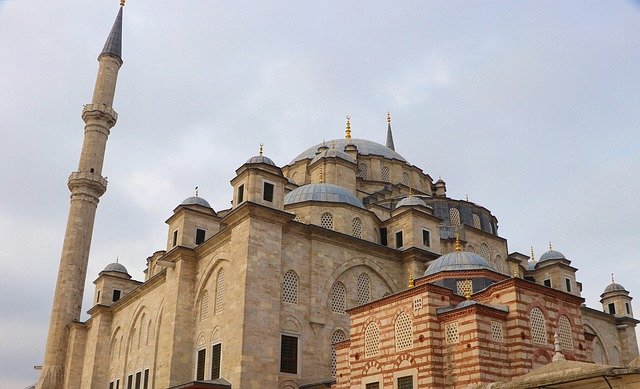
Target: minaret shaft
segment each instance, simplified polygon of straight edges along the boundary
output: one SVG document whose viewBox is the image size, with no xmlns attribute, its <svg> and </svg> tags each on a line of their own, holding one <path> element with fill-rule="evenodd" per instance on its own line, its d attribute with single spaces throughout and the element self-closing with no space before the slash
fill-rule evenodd
<svg viewBox="0 0 640 389">
<path fill-rule="evenodd" d="M 119 52 L 106 50 L 114 45 L 108 46 L 116 31 L 115 40 L 120 38 L 122 15 L 121 8 L 105 49 L 99 57 L 99 68 L 93 95 L 92 102 L 83 107 L 82 116 L 85 123 L 83 144 L 77 171 L 70 173 L 68 184 L 71 194 L 70 206 L 55 290 L 42 372 L 37 387 L 44 389 L 57 389 L 65 387 L 65 365 L 67 361 L 68 325 L 80 319 L 89 254 L 96 211 L 100 196 L 106 191 L 107 182 L 102 173 L 106 145 L 110 130 L 116 124 L 117 114 L 112 108 L 118 72 L 122 64 Z"/>
</svg>

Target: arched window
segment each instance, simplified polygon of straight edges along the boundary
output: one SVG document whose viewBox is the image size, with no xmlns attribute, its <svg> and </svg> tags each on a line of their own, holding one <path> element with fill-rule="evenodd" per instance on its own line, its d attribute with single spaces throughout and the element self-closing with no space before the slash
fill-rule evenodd
<svg viewBox="0 0 640 389">
<path fill-rule="evenodd" d="M 408 173 L 407 172 L 403 172 L 402 178 L 402 182 L 403 184 L 408 186 L 410 178 Z"/>
<path fill-rule="evenodd" d="M 352 224 L 353 232 L 353 236 L 357 238 L 361 238 L 362 234 L 362 221 L 361 219 L 356 217 L 356 218 L 353 219 Z"/>
<path fill-rule="evenodd" d="M 296 274 L 293 270 L 288 270 L 285 274 L 283 278 L 282 291 L 282 301 L 287 303 L 298 304 L 298 278 Z"/>
<path fill-rule="evenodd" d="M 562 315 L 558 321 L 558 335 L 560 343 L 562 348 L 567 349 L 573 349 L 572 336 L 571 326 L 569 320 L 566 316 Z"/>
<path fill-rule="evenodd" d="M 472 215 L 473 225 L 473 226 L 478 229 L 481 229 L 481 224 L 479 216 L 480 215 L 474 214 Z"/>
<path fill-rule="evenodd" d="M 488 245 L 486 243 L 482 243 L 480 247 L 479 254 L 488 261 L 490 262 L 494 262 L 492 261 L 491 260 L 490 249 Z"/>
<path fill-rule="evenodd" d="M 140 324 L 140 329 L 139 342 L 137 346 L 139 348 L 142 346 L 146 345 L 146 333 L 147 325 L 146 320 L 146 316 L 144 313 L 141 315 Z"/>
<path fill-rule="evenodd" d="M 201 299 L 200 320 L 204 320 L 208 317 L 209 303 L 209 295 L 208 290 L 205 290 Z"/>
<path fill-rule="evenodd" d="M 379 354 L 380 342 L 380 336 L 379 329 L 376 323 L 372 322 L 367 325 L 365 332 L 365 358 L 376 356 Z"/>
<path fill-rule="evenodd" d="M 321 227 L 328 229 L 333 230 L 333 217 L 331 213 L 327 212 L 326 212 L 321 215 L 320 223 Z"/>
<path fill-rule="evenodd" d="M 413 346 L 413 332 L 411 319 L 407 313 L 403 312 L 398 315 L 395 324 L 395 337 L 396 351 L 401 351 L 409 349 Z"/>
<path fill-rule="evenodd" d="M 368 177 L 368 165 L 365 163 L 359 163 L 358 165 L 359 171 L 357 175 L 357 177 L 359 177 L 363 179 L 367 179 Z"/>
<path fill-rule="evenodd" d="M 346 334 L 341 330 L 337 330 L 333 332 L 331 339 L 331 349 L 332 353 L 331 360 L 331 364 L 332 376 L 334 377 L 336 376 L 337 364 L 337 360 L 336 353 L 335 349 L 333 345 L 339 342 L 343 341 L 347 339 Z"/>
<path fill-rule="evenodd" d="M 389 182 L 390 180 L 390 171 L 388 166 L 383 166 L 381 169 L 381 177 L 382 181 Z"/>
<path fill-rule="evenodd" d="M 223 309 L 224 305 L 224 301 L 225 279 L 225 272 L 224 267 L 218 271 L 216 282 L 215 308 L 214 311 L 216 315 L 221 313 Z"/>
<path fill-rule="evenodd" d="M 543 312 L 538 308 L 533 308 L 530 313 L 530 317 L 531 337 L 533 343 L 541 344 L 545 344 L 548 342 L 546 326 L 546 321 Z"/>
<path fill-rule="evenodd" d="M 598 338 L 595 338 L 593 344 L 593 362 L 597 364 L 606 364 L 604 357 L 604 351 L 601 343 Z"/>
<path fill-rule="evenodd" d="M 340 282 L 335 282 L 331 289 L 331 308 L 333 312 L 341 313 L 345 313 L 346 305 L 345 298 L 346 300 L 346 289 L 344 285 Z"/>
<path fill-rule="evenodd" d="M 495 257 L 495 262 L 497 270 L 504 272 L 504 265 L 505 265 L 500 254 L 497 254 Z"/>
<path fill-rule="evenodd" d="M 153 339 L 151 318 L 149 320 L 147 328 L 147 335 L 146 344 L 149 345 L 151 344 L 151 340 Z"/>
<path fill-rule="evenodd" d="M 290 180 L 296 184 L 298 184 L 297 177 L 297 172 L 294 171 L 291 175 L 290 178 Z"/>
<path fill-rule="evenodd" d="M 369 276 L 365 273 L 361 273 L 357 279 L 357 297 L 358 305 L 362 305 L 370 302 L 371 297 L 370 296 L 370 280 Z"/>
<path fill-rule="evenodd" d="M 465 247 L 465 251 L 473 253 L 475 253 L 475 249 L 473 245 L 469 244 L 468 243 Z"/>
<path fill-rule="evenodd" d="M 450 223 L 452 227 L 455 227 L 460 225 L 460 214 L 458 209 L 452 207 L 449 211 L 450 215 Z"/>
<path fill-rule="evenodd" d="M 611 354 L 611 366 L 619 366 L 621 365 L 620 360 L 620 354 L 618 349 L 615 345 Z"/>
</svg>

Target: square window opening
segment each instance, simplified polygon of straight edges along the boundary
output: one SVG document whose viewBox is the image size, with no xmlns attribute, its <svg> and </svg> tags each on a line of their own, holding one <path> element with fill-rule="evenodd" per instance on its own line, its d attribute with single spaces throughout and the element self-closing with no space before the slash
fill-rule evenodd
<svg viewBox="0 0 640 389">
<path fill-rule="evenodd" d="M 266 182 L 264 182 L 263 187 L 263 200 L 268 202 L 272 202 L 273 201 L 274 191 L 274 185 L 270 183 Z"/>
<path fill-rule="evenodd" d="M 395 233 L 396 247 L 396 248 L 400 248 L 403 247 L 403 232 L 401 231 L 399 231 Z"/>
<path fill-rule="evenodd" d="M 119 290 L 113 290 L 112 299 L 113 303 L 114 302 L 118 301 L 121 297 L 121 291 Z"/>
<path fill-rule="evenodd" d="M 199 227 L 196 231 L 195 244 L 198 245 L 204 242 L 206 234 L 206 231 L 203 229 L 199 229 Z"/>
</svg>

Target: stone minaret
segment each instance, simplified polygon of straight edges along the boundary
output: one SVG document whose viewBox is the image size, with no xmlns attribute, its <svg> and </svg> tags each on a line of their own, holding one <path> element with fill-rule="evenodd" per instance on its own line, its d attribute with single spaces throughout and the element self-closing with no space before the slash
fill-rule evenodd
<svg viewBox="0 0 640 389">
<path fill-rule="evenodd" d="M 105 149 L 110 130 L 116 123 L 117 115 L 112 107 L 118 72 L 122 64 L 121 53 L 122 16 L 124 1 L 122 1 L 117 17 L 103 49 L 98 58 L 99 68 L 93 95 L 92 102 L 83 107 L 82 118 L 85 123 L 83 144 L 78 169 L 69 176 L 68 185 L 71 192 L 70 206 L 58 273 L 42 370 L 37 387 L 45 389 L 63 388 L 68 337 L 68 324 L 80 319 L 81 308 L 86 277 L 87 265 L 96 211 L 100 196 L 106 192 L 107 182 L 102 173 Z"/>
</svg>

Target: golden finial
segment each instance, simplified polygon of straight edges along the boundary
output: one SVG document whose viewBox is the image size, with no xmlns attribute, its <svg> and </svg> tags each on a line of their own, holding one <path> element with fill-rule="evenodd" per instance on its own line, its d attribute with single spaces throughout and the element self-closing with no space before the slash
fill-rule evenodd
<svg viewBox="0 0 640 389">
<path fill-rule="evenodd" d="M 459 237 L 459 233 L 457 231 L 455 234 L 455 251 L 457 252 L 461 252 L 462 250 L 462 248 Z"/>
<path fill-rule="evenodd" d="M 465 296 L 466 300 L 470 300 L 471 293 L 470 288 L 465 288 Z M 466 280 L 467 283 L 471 281 L 470 280 Z"/>
<path fill-rule="evenodd" d="M 263 143 L 260 143 L 259 151 L 259 155 L 262 156 L 263 154 Z"/>
<path fill-rule="evenodd" d="M 409 187 L 409 196 L 411 197 L 413 196 L 413 192 L 412 187 Z"/>
<path fill-rule="evenodd" d="M 535 261 L 534 251 L 532 245 L 530 249 L 531 250 L 531 254 L 530 259 L 533 261 Z"/>
<path fill-rule="evenodd" d="M 553 250 L 552 245 L 550 240 L 549 242 L 549 249 L 550 251 Z"/>
<path fill-rule="evenodd" d="M 350 117 L 348 114 L 346 117 L 347 121 L 346 123 L 345 138 L 347 139 L 351 139 L 351 132 Z"/>
<path fill-rule="evenodd" d="M 408 282 L 408 288 L 413 288 L 414 286 L 414 280 L 412 271 L 410 271 Z"/>
<path fill-rule="evenodd" d="M 120 6 L 122 7 L 126 6 L 125 5 L 126 0 L 120 0 Z"/>
<path fill-rule="evenodd" d="M 319 175 L 319 179 L 320 183 L 324 183 L 323 169 L 321 169 Z"/>
<path fill-rule="evenodd" d="M 195 190 L 195 197 L 198 197 L 198 188 L 196 185 Z"/>
<path fill-rule="evenodd" d="M 390 112 L 391 111 L 387 110 L 387 123 L 389 124 L 391 123 L 391 119 Z"/>
</svg>

